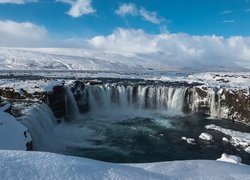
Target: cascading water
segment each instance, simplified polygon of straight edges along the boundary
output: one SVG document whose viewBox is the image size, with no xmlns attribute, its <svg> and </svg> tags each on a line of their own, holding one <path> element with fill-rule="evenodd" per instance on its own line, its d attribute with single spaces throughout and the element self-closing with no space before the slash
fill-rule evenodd
<svg viewBox="0 0 250 180">
<path fill-rule="evenodd" d="M 221 108 L 220 105 L 221 107 L 220 102 L 220 98 L 221 97 L 217 96 L 217 92 L 215 90 L 211 89 L 209 92 L 209 99 L 210 115 L 212 117 L 219 117 L 217 118 L 221 117 L 220 108 Z M 216 102 L 216 96 L 218 97 L 217 100 L 218 99 Z"/>
<path fill-rule="evenodd" d="M 186 88 L 180 87 L 175 88 L 175 87 L 158 86 L 142 85 L 131 85 L 109 84 L 104 85 L 95 85 L 86 87 L 87 100 L 89 104 L 91 113 L 92 112 L 108 111 L 111 112 L 115 109 L 126 109 L 143 110 L 147 109 L 154 110 L 166 110 L 178 113 L 182 112 L 184 100 L 185 100 L 185 96 Z"/>
<path fill-rule="evenodd" d="M 22 124 L 27 127 L 30 133 L 31 133 L 33 145 L 34 150 L 40 149 L 41 147 L 49 137 L 48 136 L 53 130 L 55 126 L 57 123 L 52 111 L 51 110 L 47 105 L 43 103 L 28 111 L 24 116 L 19 119 Z"/>
<path fill-rule="evenodd" d="M 79 116 L 80 112 L 79 114 L 79 110 L 77 104 L 77 103 L 73 94 L 71 90 L 70 91 L 70 87 L 65 87 L 66 95 L 66 104 L 65 102 L 66 108 L 67 113 L 66 111 L 67 120 L 68 119 L 73 119 Z"/>
</svg>

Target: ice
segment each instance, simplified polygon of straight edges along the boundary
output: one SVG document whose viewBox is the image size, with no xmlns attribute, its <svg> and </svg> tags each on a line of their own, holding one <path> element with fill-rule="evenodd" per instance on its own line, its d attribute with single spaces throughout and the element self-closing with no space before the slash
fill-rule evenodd
<svg viewBox="0 0 250 180">
<path fill-rule="evenodd" d="M 184 140 L 189 144 L 195 145 L 196 143 L 195 144 L 195 139 L 191 138 L 183 137 L 180 139 Z"/>
<path fill-rule="evenodd" d="M 212 141 L 213 138 L 212 135 L 211 135 L 207 133 L 201 133 L 201 135 L 199 137 L 200 139 L 208 141 Z"/>
</svg>

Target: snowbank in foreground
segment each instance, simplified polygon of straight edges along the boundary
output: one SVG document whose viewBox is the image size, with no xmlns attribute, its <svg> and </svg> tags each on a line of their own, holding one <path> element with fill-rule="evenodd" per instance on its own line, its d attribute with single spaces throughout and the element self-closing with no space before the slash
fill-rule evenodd
<svg viewBox="0 0 250 180">
<path fill-rule="evenodd" d="M 0 111 L 0 149 L 17 150 L 25 150 L 27 149 L 26 144 L 31 141 L 31 137 L 26 127 L 25 127 L 14 118 L 14 117 L 7 113 Z"/>
<path fill-rule="evenodd" d="M 126 179 L 197 179 L 246 179 L 244 180 L 250 179 L 250 166 L 244 165 L 238 165 L 224 162 L 200 160 L 198 161 L 179 161 L 142 164 L 121 164 L 107 163 L 78 157 L 66 156 L 57 154 L 41 152 L 10 151 L 9 151 L 0 151 L 0 175 L 1 179 L 25 179 L 81 179 Z"/>
<path fill-rule="evenodd" d="M 232 155 L 229 155 L 225 153 L 223 153 L 221 157 L 222 158 L 217 159 L 217 161 L 222 161 L 227 162 L 234 163 L 238 164 L 242 162 L 242 159 L 240 157 Z"/>
</svg>

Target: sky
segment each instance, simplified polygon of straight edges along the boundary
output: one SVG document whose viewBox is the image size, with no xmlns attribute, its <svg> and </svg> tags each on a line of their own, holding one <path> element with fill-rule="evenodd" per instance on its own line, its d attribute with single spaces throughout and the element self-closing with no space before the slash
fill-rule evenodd
<svg viewBox="0 0 250 180">
<path fill-rule="evenodd" d="M 231 63 L 250 68 L 250 0 L 0 0 L 0 46 L 9 47 L 54 47 L 91 48 L 99 50 L 112 51 L 119 53 L 145 54 L 149 57 L 161 60 L 168 59 L 168 63 L 173 64 L 189 64 L 194 59 L 200 62 L 213 63 L 219 61 L 218 65 L 227 63 L 229 65 Z M 200 59 L 205 59 L 201 62 Z"/>
</svg>

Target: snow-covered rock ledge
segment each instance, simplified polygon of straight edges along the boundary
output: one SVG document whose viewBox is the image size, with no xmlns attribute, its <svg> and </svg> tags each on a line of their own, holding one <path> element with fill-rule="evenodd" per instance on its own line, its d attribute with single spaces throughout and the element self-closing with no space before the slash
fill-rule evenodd
<svg viewBox="0 0 250 180">
<path fill-rule="evenodd" d="M 51 179 L 55 180 L 68 179 L 86 179 L 90 180 L 110 179 L 132 179 L 136 180 L 147 179 L 203 179 L 233 179 L 246 180 L 250 178 L 250 166 L 244 165 L 240 165 L 223 162 L 202 160 L 194 161 L 182 161 L 166 162 L 142 164 L 121 164 L 107 163 L 84 158 L 41 152 L 10 151 L 6 151 L 0 150 L 0 173 L 1 179 Z"/>
<path fill-rule="evenodd" d="M 32 142 L 30 134 L 28 131 L 29 130 L 25 127 L 19 122 L 11 115 L 5 112 L 1 111 L 3 109 L 0 109 L 0 149 L 17 150 L 31 150 L 32 148 Z"/>
</svg>

